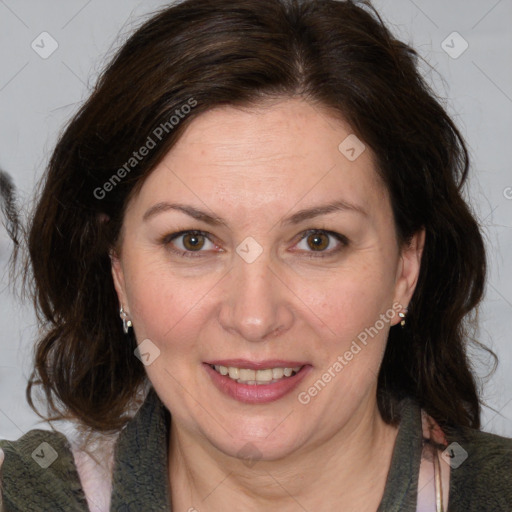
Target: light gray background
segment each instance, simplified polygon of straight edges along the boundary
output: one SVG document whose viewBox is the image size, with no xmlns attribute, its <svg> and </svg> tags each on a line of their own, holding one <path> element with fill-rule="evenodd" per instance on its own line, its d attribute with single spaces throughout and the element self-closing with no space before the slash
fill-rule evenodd
<svg viewBox="0 0 512 512">
<path fill-rule="evenodd" d="M 483 425 L 485 430 L 512 437 L 512 266 L 510 259 L 512 248 L 512 30 L 512 0 L 378 0 L 373 3 L 398 37 L 413 45 L 436 71 L 421 66 L 429 81 L 442 97 L 469 144 L 473 161 L 472 177 L 468 195 L 482 224 L 489 249 L 490 273 L 486 296 L 480 311 L 481 327 L 478 339 L 498 353 L 500 365 L 492 377 L 482 381 L 483 397 L 488 405 L 483 412 Z M 27 207 L 61 129 L 88 94 L 108 56 L 145 17 L 147 13 L 169 2 L 128 0 L 0 0 L 0 167 L 11 174 L 18 188 L 22 205 Z M 31 428 L 46 428 L 27 405 L 24 396 L 32 355 L 32 346 L 36 331 L 34 314 L 29 304 L 22 305 L 8 289 L 5 271 L 10 246 L 4 229 L 0 227 L 0 403 L 0 438 L 15 439 Z M 44 60 L 30 46 L 42 32 L 47 32 L 58 42 L 58 49 Z M 486 377 L 489 360 L 484 353 L 475 353 L 474 362 L 480 377 Z M 469 45 L 466 51 L 458 56 L 465 42 Z M 451 35 L 455 30 L 464 39 Z"/>
</svg>

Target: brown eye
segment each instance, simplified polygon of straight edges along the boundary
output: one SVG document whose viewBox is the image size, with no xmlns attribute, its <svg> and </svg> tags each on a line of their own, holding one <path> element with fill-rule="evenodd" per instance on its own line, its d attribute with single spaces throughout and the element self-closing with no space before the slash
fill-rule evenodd
<svg viewBox="0 0 512 512">
<path fill-rule="evenodd" d="M 191 233 L 183 235 L 182 242 L 185 249 L 191 251 L 197 251 L 203 248 L 205 243 L 205 239 L 204 235 L 199 234 L 195 233 Z"/>
<path fill-rule="evenodd" d="M 160 239 L 160 243 L 169 251 L 181 257 L 207 257 L 222 252 L 222 249 L 212 242 L 209 233 L 198 230 L 187 230 L 166 235 Z"/>
<path fill-rule="evenodd" d="M 312 250 L 317 251 L 322 251 L 326 249 L 329 245 L 329 237 L 327 234 L 318 232 L 320 233 L 313 233 L 308 236 L 307 237 L 306 241 L 308 245 Z"/>
<path fill-rule="evenodd" d="M 345 248 L 349 246 L 349 241 L 346 236 L 335 232 L 319 229 L 312 229 L 303 233 L 301 238 L 296 247 L 306 257 L 332 257 L 339 253 Z"/>
</svg>

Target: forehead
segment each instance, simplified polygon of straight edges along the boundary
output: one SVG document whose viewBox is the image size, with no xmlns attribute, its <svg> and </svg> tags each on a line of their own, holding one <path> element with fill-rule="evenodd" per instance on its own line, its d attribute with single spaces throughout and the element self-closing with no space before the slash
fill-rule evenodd
<svg viewBox="0 0 512 512">
<path fill-rule="evenodd" d="M 288 99 L 244 108 L 225 106 L 207 111 L 191 122 L 179 140 L 148 178 L 140 192 L 140 200 L 146 205 L 152 202 L 164 201 L 185 196 L 196 203 L 201 202 L 213 207 L 221 202 L 246 208 L 273 208 L 277 213 L 276 205 L 301 208 L 317 204 L 319 200 L 332 201 L 343 199 L 357 204 L 370 211 L 382 207 L 381 202 L 387 200 L 386 191 L 375 169 L 371 152 L 353 133 L 347 122 L 301 99 Z"/>
</svg>

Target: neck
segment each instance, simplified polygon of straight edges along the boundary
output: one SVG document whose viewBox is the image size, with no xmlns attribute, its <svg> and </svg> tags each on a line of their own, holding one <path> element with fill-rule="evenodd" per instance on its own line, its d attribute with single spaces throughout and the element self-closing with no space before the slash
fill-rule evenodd
<svg viewBox="0 0 512 512">
<path fill-rule="evenodd" d="M 388 471 L 390 466 L 397 429 L 383 422 L 375 401 L 374 408 L 363 407 L 356 411 L 349 423 L 328 439 L 302 446 L 286 457 L 278 460 L 261 460 L 248 464 L 237 458 L 229 456 L 214 447 L 203 437 L 191 434 L 172 422 L 170 431 L 169 468 L 173 509 L 197 511 L 240 510 L 256 512 L 279 508 L 282 512 L 304 510 L 342 510 L 347 511 L 376 510 L 383 496 Z"/>
</svg>

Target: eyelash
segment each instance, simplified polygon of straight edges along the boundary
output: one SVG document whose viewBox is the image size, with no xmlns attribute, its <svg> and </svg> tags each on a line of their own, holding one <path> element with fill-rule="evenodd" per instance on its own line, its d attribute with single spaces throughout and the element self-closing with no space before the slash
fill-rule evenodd
<svg viewBox="0 0 512 512">
<path fill-rule="evenodd" d="M 306 251 L 310 254 L 306 254 L 305 257 L 310 258 L 324 258 L 340 252 L 345 247 L 349 246 L 349 241 L 346 236 L 332 231 L 321 229 L 311 229 L 302 233 L 301 237 L 297 243 L 298 244 L 308 237 L 313 234 L 325 234 L 334 238 L 342 245 L 337 248 L 326 251 Z M 214 244 L 207 232 L 199 230 L 184 230 L 179 232 L 174 233 L 164 236 L 160 241 L 160 243 L 168 248 L 172 252 L 180 256 L 192 258 L 197 257 L 203 257 L 200 253 L 206 251 L 183 251 L 172 247 L 172 242 L 178 238 L 189 234 L 194 235 L 202 236 Z"/>
<path fill-rule="evenodd" d="M 336 239 L 340 244 L 337 248 L 324 251 L 307 251 L 304 257 L 311 258 L 323 258 L 331 256 L 340 252 L 341 250 L 349 245 L 349 241 L 347 237 L 341 234 L 332 231 L 321 229 L 311 229 L 304 232 L 299 240 L 297 244 L 301 242 L 308 237 L 313 234 L 324 234 L 332 237 Z"/>
</svg>

